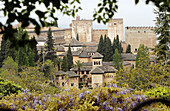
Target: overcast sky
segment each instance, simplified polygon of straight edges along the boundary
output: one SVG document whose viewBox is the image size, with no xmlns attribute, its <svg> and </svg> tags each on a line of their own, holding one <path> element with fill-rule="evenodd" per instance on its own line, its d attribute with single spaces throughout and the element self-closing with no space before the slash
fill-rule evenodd
<svg viewBox="0 0 170 111">
<path fill-rule="evenodd" d="M 140 0 L 140 1 L 136 6 L 134 2 L 136 0 L 118 0 L 118 11 L 119 12 L 115 13 L 114 18 L 123 18 L 124 23 L 124 27 L 127 26 L 154 26 L 154 21 L 153 21 L 155 18 L 155 14 L 153 13 L 154 5 L 151 4 L 147 5 L 145 4 L 145 0 Z M 83 9 L 84 10 L 80 10 L 76 15 L 79 15 L 81 19 L 93 19 L 93 13 L 95 8 L 97 8 L 97 4 L 98 4 L 100 0 L 80 0 L 81 2 L 81 6 Z M 60 28 L 69 28 L 69 24 L 71 23 L 73 19 L 76 19 L 69 16 L 63 16 L 63 14 L 59 13 L 55 14 L 57 15 L 59 19 L 58 22 Z M 94 21 L 93 24 L 93 28 L 96 29 L 106 29 L 107 27 L 107 25 L 99 24 L 98 23 Z M 4 18 L 2 13 L 0 13 L 0 18 L 1 22 L 5 23 L 6 19 L 7 18 Z M 37 9 L 43 10 L 43 11 L 45 10 L 44 6 L 38 6 L 37 4 Z M 32 12 L 31 17 L 36 18 L 39 18 L 37 17 L 36 17 L 35 13 L 33 13 Z M 0 7 L 3 7 L 2 3 L 0 1 Z M 17 24 L 17 22 L 12 23 L 15 24 Z"/>
<path fill-rule="evenodd" d="M 124 24 L 124 26 L 154 26 L 155 14 L 153 13 L 153 9 L 155 8 L 153 4 L 146 5 L 144 1 L 146 0 L 140 0 L 140 1 L 136 6 L 134 0 L 119 0 L 118 5 L 118 11 L 114 16 L 114 18 L 123 18 Z M 81 18 L 82 19 L 93 19 L 93 12 L 95 7 L 96 9 L 98 2 L 99 4 L 99 0 L 80 0 L 81 2 L 81 6 L 83 9 L 78 12 L 78 14 Z M 59 19 L 58 23 L 60 28 L 69 28 L 69 25 L 74 18 L 66 16 L 61 15 L 63 14 L 58 14 Z M 107 28 L 107 25 L 99 24 L 97 22 L 93 22 L 93 28 L 96 29 Z"/>
</svg>

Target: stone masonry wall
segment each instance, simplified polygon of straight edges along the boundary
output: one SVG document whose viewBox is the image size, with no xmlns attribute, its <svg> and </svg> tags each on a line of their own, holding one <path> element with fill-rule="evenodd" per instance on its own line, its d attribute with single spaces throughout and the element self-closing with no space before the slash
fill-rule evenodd
<svg viewBox="0 0 170 111">
<path fill-rule="evenodd" d="M 156 44 L 156 35 L 154 31 L 153 32 L 154 27 L 126 27 L 125 30 L 125 39 L 126 43 L 131 45 L 131 49 L 132 53 L 134 53 L 137 51 L 134 51 L 138 49 L 140 44 L 143 44 L 149 48 L 154 48 L 154 47 Z"/>
<path fill-rule="evenodd" d="M 103 37 L 103 39 L 105 35 L 108 36 L 108 30 L 106 29 L 104 30 L 93 30 L 92 37 L 92 42 L 97 42 L 98 43 L 102 34 Z"/>
</svg>

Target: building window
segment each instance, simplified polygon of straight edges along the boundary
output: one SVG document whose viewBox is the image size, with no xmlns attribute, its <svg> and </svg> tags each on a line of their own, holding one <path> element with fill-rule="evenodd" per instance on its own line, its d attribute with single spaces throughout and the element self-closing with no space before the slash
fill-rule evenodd
<svg viewBox="0 0 170 111">
<path fill-rule="evenodd" d="M 137 48 L 135 48 L 135 51 L 137 51 Z"/>
<path fill-rule="evenodd" d="M 62 86 L 64 86 L 64 82 L 62 82 Z"/>
<path fill-rule="evenodd" d="M 74 86 L 74 83 L 71 83 L 71 86 Z"/>
<path fill-rule="evenodd" d="M 81 74 L 84 74 L 84 71 L 81 71 Z"/>
<path fill-rule="evenodd" d="M 89 74 L 89 71 L 86 71 L 86 74 Z"/>
<path fill-rule="evenodd" d="M 143 32 L 146 33 L 146 31 Z"/>
<path fill-rule="evenodd" d="M 82 82 L 82 78 L 80 78 L 80 82 Z"/>
<path fill-rule="evenodd" d="M 77 71 L 74 72 L 77 74 Z"/>
<path fill-rule="evenodd" d="M 116 23 L 113 24 L 116 25 Z"/>
<path fill-rule="evenodd" d="M 140 33 L 140 31 L 137 32 Z"/>
<path fill-rule="evenodd" d="M 64 79 L 64 76 L 62 76 L 62 79 Z"/>
</svg>

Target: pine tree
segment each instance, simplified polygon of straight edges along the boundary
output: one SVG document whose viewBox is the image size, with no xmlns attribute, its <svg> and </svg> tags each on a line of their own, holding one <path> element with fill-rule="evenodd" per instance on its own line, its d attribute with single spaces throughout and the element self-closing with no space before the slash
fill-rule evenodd
<svg viewBox="0 0 170 111">
<path fill-rule="evenodd" d="M 103 50 L 104 42 L 103 44 L 104 40 L 103 42 L 103 36 L 101 34 L 100 40 L 98 46 L 97 52 L 98 52 L 103 55 Z"/>
<path fill-rule="evenodd" d="M 64 55 L 63 60 L 61 66 L 61 68 L 64 72 L 68 71 L 68 63 L 66 55 L 65 57 Z"/>
<path fill-rule="evenodd" d="M 113 54 L 111 41 L 109 37 L 107 37 L 105 47 L 105 51 L 104 52 L 105 54 L 104 61 L 112 61 L 112 58 Z"/>
<path fill-rule="evenodd" d="M 170 54 L 168 51 L 170 46 L 170 28 L 169 23 L 170 19 L 168 9 L 168 7 L 164 7 L 158 11 L 156 10 L 153 12 L 157 15 L 156 18 L 156 26 L 155 31 L 158 36 L 157 39 L 159 42 L 155 48 L 154 50 L 156 53 L 158 57 L 158 59 L 167 59 L 168 57 L 168 53 Z"/>
<path fill-rule="evenodd" d="M 126 53 L 131 53 L 131 45 L 129 43 L 126 50 Z"/>
<path fill-rule="evenodd" d="M 5 59 L 5 55 L 6 45 L 6 41 L 4 37 L 4 36 L 3 34 L 1 43 L 0 56 L 0 67 L 2 67 L 3 62 Z"/>
<path fill-rule="evenodd" d="M 117 48 L 115 51 L 115 54 L 113 56 L 113 66 L 117 69 L 119 70 L 122 66 L 122 62 L 120 53 L 119 52 Z"/>
<path fill-rule="evenodd" d="M 51 61 L 55 61 L 54 60 L 56 56 L 55 55 L 54 46 L 54 42 L 52 34 L 51 28 L 49 28 L 48 33 L 48 37 L 46 49 L 47 53 L 45 57 L 46 59 L 50 59 Z"/>
<path fill-rule="evenodd" d="M 67 52 L 67 57 L 68 69 L 69 71 L 73 66 L 73 58 L 70 46 L 70 44 Z"/>
<path fill-rule="evenodd" d="M 149 51 L 147 47 L 145 47 L 142 43 L 139 47 L 138 52 L 137 50 L 136 61 L 136 66 L 137 68 L 140 67 L 144 68 L 147 67 L 146 64 L 150 65 L 149 64 Z"/>
</svg>

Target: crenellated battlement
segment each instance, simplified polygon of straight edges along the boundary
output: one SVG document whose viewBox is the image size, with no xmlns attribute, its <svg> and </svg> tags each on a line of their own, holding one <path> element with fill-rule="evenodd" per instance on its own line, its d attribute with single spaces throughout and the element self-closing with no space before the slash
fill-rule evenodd
<svg viewBox="0 0 170 111">
<path fill-rule="evenodd" d="M 124 28 L 127 30 L 141 30 L 141 29 L 145 30 L 150 29 L 148 30 L 152 29 L 152 30 L 156 28 L 152 26 L 146 26 L 138 27 L 132 26 L 128 26 Z"/>
<path fill-rule="evenodd" d="M 108 29 L 93 29 L 93 31 L 108 31 Z"/>
</svg>

